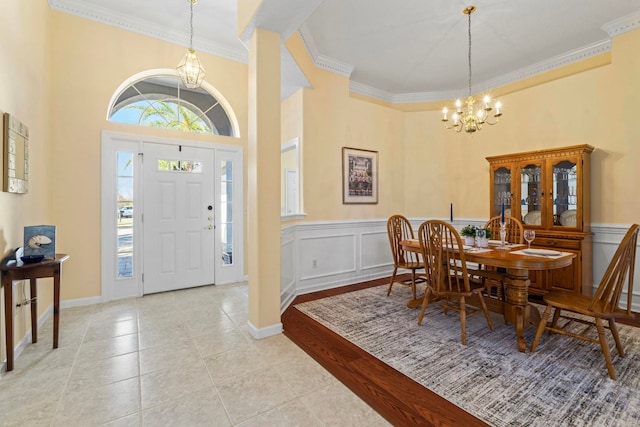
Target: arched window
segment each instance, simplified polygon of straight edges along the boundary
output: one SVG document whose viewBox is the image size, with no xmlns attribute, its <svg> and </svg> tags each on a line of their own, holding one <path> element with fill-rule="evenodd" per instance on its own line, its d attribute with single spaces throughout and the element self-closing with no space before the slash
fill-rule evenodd
<svg viewBox="0 0 640 427">
<path fill-rule="evenodd" d="M 214 95 L 215 89 L 205 83 L 199 89 L 189 89 L 185 87 L 175 70 L 157 70 L 139 74 L 132 77 L 122 84 L 113 96 L 108 113 L 108 120 L 118 122 L 146 126 L 176 129 L 188 132 L 210 133 L 227 136 L 238 136 L 237 123 L 227 103 L 220 94 Z"/>
</svg>

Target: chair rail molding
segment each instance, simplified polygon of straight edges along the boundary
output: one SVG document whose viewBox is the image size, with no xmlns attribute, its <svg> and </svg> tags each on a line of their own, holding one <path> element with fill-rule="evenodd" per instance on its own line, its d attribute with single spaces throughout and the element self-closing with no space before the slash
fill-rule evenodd
<svg viewBox="0 0 640 427">
<path fill-rule="evenodd" d="M 306 222 L 288 224 L 281 229 L 281 307 L 282 313 L 289 306 L 296 296 L 308 293 L 390 276 L 393 270 L 393 262 L 386 229 L 386 218 L 378 219 Z M 596 289 L 612 257 L 630 225 L 624 224 L 592 224 L 590 228 L 593 235 L 593 278 L 592 289 Z M 632 311 L 640 312 L 640 262 L 637 256 L 635 267 L 635 278 L 636 286 L 633 293 Z M 475 218 L 458 218 L 453 222 L 457 229 L 467 224 L 482 225 L 486 221 Z M 409 218 L 414 230 L 428 218 Z"/>
</svg>

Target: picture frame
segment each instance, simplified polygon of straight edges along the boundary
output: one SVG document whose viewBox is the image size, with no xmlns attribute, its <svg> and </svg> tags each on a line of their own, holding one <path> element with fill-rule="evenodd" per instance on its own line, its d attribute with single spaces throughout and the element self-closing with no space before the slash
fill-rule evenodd
<svg viewBox="0 0 640 427">
<path fill-rule="evenodd" d="M 44 258 L 51 259 L 55 258 L 56 250 L 56 226 L 48 225 L 38 225 L 34 226 L 24 226 L 24 256 L 44 256 Z"/>
<path fill-rule="evenodd" d="M 8 113 L 3 113 L 3 152 L 4 156 L 3 167 L 3 191 L 11 193 L 24 194 L 28 192 L 29 160 L 29 132 L 28 127 L 21 122 L 14 116 Z"/>
<path fill-rule="evenodd" d="M 378 152 L 376 151 L 347 147 L 342 147 L 342 160 L 343 200 L 343 204 L 378 204 Z"/>
</svg>

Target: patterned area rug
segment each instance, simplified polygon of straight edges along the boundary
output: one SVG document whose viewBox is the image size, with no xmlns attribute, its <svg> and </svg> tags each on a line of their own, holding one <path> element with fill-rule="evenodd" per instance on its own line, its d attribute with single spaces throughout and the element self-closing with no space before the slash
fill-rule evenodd
<svg viewBox="0 0 640 427">
<path fill-rule="evenodd" d="M 625 357 L 620 359 L 610 336 L 613 361 L 618 379 L 614 381 L 609 378 L 600 346 L 563 336 L 544 334 L 535 353 L 518 353 L 513 325 L 504 325 L 502 317 L 493 314 L 494 332 L 490 331 L 481 312 L 467 318 L 467 346 L 461 345 L 459 316 L 455 311 L 446 316 L 437 304 L 430 305 L 421 327 L 417 325 L 418 311 L 406 308 L 408 292 L 395 288 L 391 296 L 386 297 L 386 285 L 294 305 L 299 310 L 397 370 L 475 416 L 494 426 L 640 426 L 640 329 L 618 324 Z M 535 333 L 534 327 L 528 327 L 525 336 L 529 347 Z"/>
</svg>

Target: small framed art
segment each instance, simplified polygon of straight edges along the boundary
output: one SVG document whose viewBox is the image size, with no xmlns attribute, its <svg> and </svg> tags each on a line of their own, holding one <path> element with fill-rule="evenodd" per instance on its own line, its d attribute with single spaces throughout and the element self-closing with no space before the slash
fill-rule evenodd
<svg viewBox="0 0 640 427">
<path fill-rule="evenodd" d="M 35 226 L 24 226 L 24 256 L 44 256 L 44 258 L 55 258 L 56 226 L 46 225 L 39 225 Z"/>
<path fill-rule="evenodd" d="M 4 181 L 3 190 L 7 192 L 22 194 L 27 193 L 28 189 L 28 168 L 29 148 L 28 144 L 29 136 L 29 131 L 27 127 L 12 115 L 8 113 L 4 113 L 3 118 L 4 129 L 3 134 L 4 147 L 3 151 L 4 157 Z"/>
<path fill-rule="evenodd" d="M 374 204 L 378 203 L 378 151 L 365 150 L 347 147 L 342 147 L 343 185 L 343 204 Z"/>
</svg>

